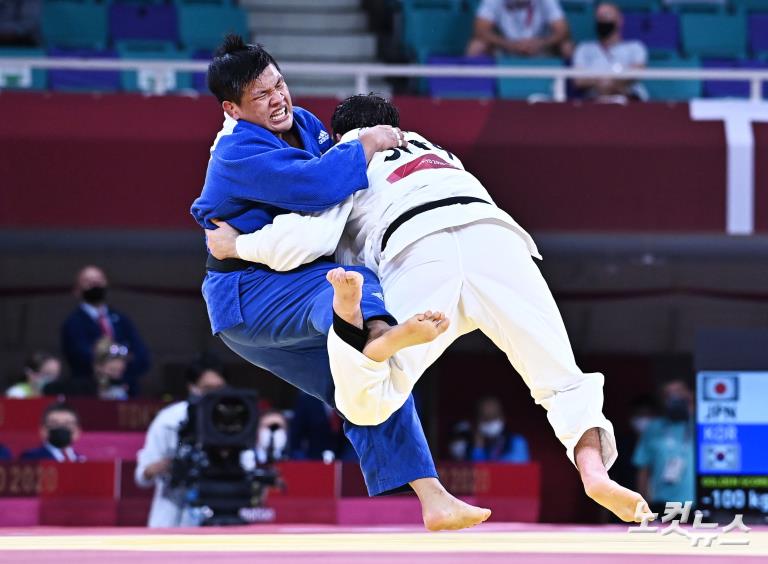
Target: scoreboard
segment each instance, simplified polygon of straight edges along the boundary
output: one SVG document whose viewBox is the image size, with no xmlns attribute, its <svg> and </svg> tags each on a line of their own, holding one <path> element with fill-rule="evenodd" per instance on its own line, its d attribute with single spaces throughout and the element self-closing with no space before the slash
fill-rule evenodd
<svg viewBox="0 0 768 564">
<path fill-rule="evenodd" d="M 768 523 L 768 372 L 724 371 L 702 371 L 697 374 L 696 399 L 696 467 L 697 506 L 708 516 L 743 514 L 745 522 Z"/>
</svg>

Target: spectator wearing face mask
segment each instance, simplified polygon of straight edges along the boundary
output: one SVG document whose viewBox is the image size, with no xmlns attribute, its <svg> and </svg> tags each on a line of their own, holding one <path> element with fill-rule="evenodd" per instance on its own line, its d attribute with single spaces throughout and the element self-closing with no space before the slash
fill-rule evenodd
<svg viewBox="0 0 768 564">
<path fill-rule="evenodd" d="M 93 379 L 94 359 L 94 347 L 100 339 L 106 338 L 126 348 L 130 356 L 124 377 L 130 397 L 138 393 L 140 377 L 150 369 L 149 353 L 133 323 L 127 316 L 115 310 L 107 305 L 108 280 L 103 270 L 93 265 L 85 267 L 78 273 L 73 293 L 81 300 L 78 306 L 65 321 L 61 330 L 62 351 L 71 369 L 73 380 L 88 381 Z"/>
<path fill-rule="evenodd" d="M 31 354 L 27 359 L 24 366 L 24 381 L 18 383 L 10 387 L 6 392 L 6 397 L 14 399 L 24 399 L 40 397 L 44 395 L 44 390 L 46 386 L 59 380 L 61 372 L 61 362 L 57 357 L 48 353 L 42 351 L 38 351 Z"/>
<path fill-rule="evenodd" d="M 525 463 L 530 461 L 527 440 L 521 435 L 510 432 L 506 428 L 505 417 L 500 401 L 492 397 L 483 399 L 479 402 L 477 412 L 477 422 L 473 448 L 470 457 L 471 461 L 489 461 L 519 463 Z"/>
<path fill-rule="evenodd" d="M 449 449 L 450 459 L 454 461 L 465 461 L 469 460 L 472 453 L 471 449 L 473 442 L 472 424 L 468 420 L 463 420 L 458 422 L 452 427 L 450 440 L 448 445 Z"/>
<path fill-rule="evenodd" d="M 656 417 L 656 403 L 654 397 L 646 394 L 635 397 L 631 400 L 627 420 L 628 425 L 617 426 L 616 440 L 619 453 L 632 453 L 636 448 L 639 438 L 645 430 Z M 611 469 L 611 475 L 616 481 L 633 489 L 637 489 L 636 482 L 637 474 L 636 469 L 632 462 L 631 456 L 619 456 Z"/>
<path fill-rule="evenodd" d="M 687 384 L 681 380 L 671 380 L 662 387 L 663 414 L 648 424 L 640 436 L 633 458 L 633 463 L 637 468 L 637 486 L 640 493 L 650 502 L 651 506 L 663 507 L 667 501 L 680 502 L 693 501 L 695 494 L 693 431 L 693 395 Z"/>
<path fill-rule="evenodd" d="M 85 458 L 74 451 L 74 445 L 81 436 L 81 431 L 78 414 L 72 407 L 62 403 L 51 404 L 45 411 L 41 419 L 40 436 L 43 443 L 40 447 L 23 452 L 20 458 L 24 460 L 54 460 L 58 462 L 83 462 Z"/>
<path fill-rule="evenodd" d="M 288 433 L 288 425 L 287 420 L 281 412 L 275 410 L 271 410 L 264 413 L 260 416 L 257 434 L 257 441 L 255 449 L 255 453 L 256 461 L 260 464 L 269 464 L 284 459 L 287 453 Z"/>
<path fill-rule="evenodd" d="M 137 464 L 134 477 L 138 487 L 148 488 L 154 486 L 155 490 L 148 520 L 148 527 L 175 527 L 196 525 L 197 521 L 187 520 L 189 516 L 184 510 L 184 501 L 181 496 L 181 492 L 171 490 L 168 486 L 171 467 L 179 442 L 179 430 L 182 424 L 187 418 L 189 403 L 211 392 L 222 389 L 226 386 L 223 369 L 219 361 L 211 355 L 204 355 L 187 369 L 186 375 L 189 400 L 171 404 L 159 411 L 149 426 L 144 445 L 137 455 Z"/>
<path fill-rule="evenodd" d="M 612 72 L 644 68 L 648 58 L 646 47 L 640 41 L 625 41 L 622 37 L 623 16 L 619 8 L 612 3 L 602 3 L 595 10 L 595 21 L 597 41 L 586 41 L 579 44 L 574 52 L 573 61 L 573 68 Z M 573 83 L 583 96 L 590 99 L 613 98 L 617 97 L 634 100 L 648 100 L 647 90 L 635 80 L 607 78 L 579 78 Z"/>
</svg>

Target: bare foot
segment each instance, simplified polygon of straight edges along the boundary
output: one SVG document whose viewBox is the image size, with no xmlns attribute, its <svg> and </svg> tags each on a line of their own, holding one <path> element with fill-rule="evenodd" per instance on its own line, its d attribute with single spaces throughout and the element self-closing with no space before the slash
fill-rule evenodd
<svg viewBox="0 0 768 564">
<path fill-rule="evenodd" d="M 436 478 L 423 478 L 410 483 L 422 503 L 422 515 L 425 526 L 429 531 L 452 530 L 457 530 L 475 526 L 487 520 L 491 514 L 491 510 L 470 505 L 456 498 L 446 491 Z"/>
<path fill-rule="evenodd" d="M 644 515 L 647 519 L 651 512 L 647 503 L 640 494 L 629 489 L 608 478 L 602 478 L 593 481 L 585 482 L 585 491 L 590 498 L 613 513 L 623 521 L 628 522 L 642 522 Z"/>
<path fill-rule="evenodd" d="M 328 272 L 326 277 L 328 281 L 334 287 L 333 310 L 338 316 L 345 321 L 361 329 L 363 328 L 363 318 L 360 304 L 362 296 L 363 276 L 357 272 L 348 272 L 339 267 Z"/>
<path fill-rule="evenodd" d="M 394 327 L 380 336 L 368 342 L 363 350 L 365 355 L 375 361 L 382 362 L 388 359 L 401 349 L 430 342 L 446 331 L 450 323 L 443 313 L 427 311 L 427 312 L 413 316 L 405 322 Z"/>
</svg>

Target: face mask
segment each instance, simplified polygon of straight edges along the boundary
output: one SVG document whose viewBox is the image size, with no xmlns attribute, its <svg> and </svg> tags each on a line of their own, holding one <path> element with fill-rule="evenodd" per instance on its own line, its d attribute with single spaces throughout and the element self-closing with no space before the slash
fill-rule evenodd
<svg viewBox="0 0 768 564">
<path fill-rule="evenodd" d="M 279 428 L 272 432 L 269 428 L 262 428 L 259 432 L 258 444 L 262 448 L 266 449 L 270 447 L 270 443 L 275 454 L 281 453 L 287 444 L 287 434 L 284 428 Z"/>
<path fill-rule="evenodd" d="M 616 22 L 605 22 L 597 21 L 596 24 L 596 34 L 599 39 L 606 39 L 614 33 L 616 29 Z"/>
<path fill-rule="evenodd" d="M 451 442 L 449 447 L 451 456 L 454 460 L 464 460 L 466 457 L 468 443 L 464 440 L 456 440 Z"/>
<path fill-rule="evenodd" d="M 652 421 L 653 418 L 649 416 L 639 416 L 631 419 L 630 423 L 632 427 L 637 434 L 642 434 L 647 428 Z"/>
<path fill-rule="evenodd" d="M 81 295 L 83 300 L 87 303 L 92 305 L 97 304 L 103 303 L 105 300 L 107 289 L 105 286 L 95 286 L 83 291 Z"/>
<path fill-rule="evenodd" d="M 503 430 L 504 426 L 504 422 L 500 419 L 495 419 L 495 420 L 484 422 L 479 425 L 479 430 L 481 434 L 488 438 L 493 438 L 501 434 Z"/>
<path fill-rule="evenodd" d="M 42 392 L 45 387 L 49 384 L 57 380 L 57 376 L 49 374 L 40 373 L 33 377 L 32 384 L 38 391 Z"/>
<path fill-rule="evenodd" d="M 56 427 L 48 430 L 48 442 L 53 446 L 60 449 L 65 448 L 71 444 L 72 438 L 72 432 L 67 427 Z"/>
<path fill-rule="evenodd" d="M 683 398 L 670 398 L 666 403 L 665 415 L 668 419 L 675 422 L 686 421 L 689 419 L 689 415 L 688 402 Z"/>
</svg>

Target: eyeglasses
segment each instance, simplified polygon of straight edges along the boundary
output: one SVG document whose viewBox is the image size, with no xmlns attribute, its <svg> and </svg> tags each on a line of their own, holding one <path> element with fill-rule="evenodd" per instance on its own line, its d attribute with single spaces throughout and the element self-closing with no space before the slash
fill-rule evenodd
<svg viewBox="0 0 768 564">
<path fill-rule="evenodd" d="M 129 351 L 127 346 L 118 344 L 111 344 L 108 350 L 109 355 L 114 356 L 122 357 L 128 355 Z"/>
</svg>

